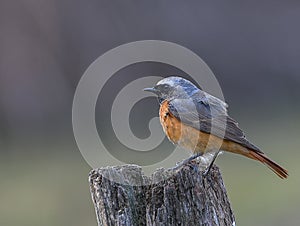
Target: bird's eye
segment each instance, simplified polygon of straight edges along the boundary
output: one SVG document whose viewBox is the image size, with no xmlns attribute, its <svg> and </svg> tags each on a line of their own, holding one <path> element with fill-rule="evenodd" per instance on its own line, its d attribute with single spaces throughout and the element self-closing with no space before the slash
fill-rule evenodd
<svg viewBox="0 0 300 226">
<path fill-rule="evenodd" d="M 165 84 L 164 83 L 162 88 L 164 89 L 168 89 L 169 87 L 169 85 Z"/>
<path fill-rule="evenodd" d="M 167 84 L 160 84 L 157 88 L 162 92 L 164 93 L 169 92 L 170 88 L 171 87 Z"/>
</svg>

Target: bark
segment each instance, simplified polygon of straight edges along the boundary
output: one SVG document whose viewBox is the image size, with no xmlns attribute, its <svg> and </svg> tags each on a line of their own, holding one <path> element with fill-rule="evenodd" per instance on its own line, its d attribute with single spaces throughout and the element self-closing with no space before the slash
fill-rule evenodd
<svg viewBox="0 0 300 226">
<path fill-rule="evenodd" d="M 214 166 L 206 177 L 202 176 L 195 163 L 191 163 L 178 170 L 175 174 L 170 174 L 170 170 L 159 169 L 149 178 L 143 175 L 141 167 L 134 165 L 129 165 L 103 168 L 92 170 L 89 176 L 90 189 L 96 212 L 97 220 L 99 226 L 105 225 L 126 225 L 130 226 L 155 225 L 215 225 L 225 226 L 230 225 L 235 225 L 234 215 L 229 202 L 224 184 L 218 167 Z M 135 186 L 138 184 L 144 184 L 140 186 Z"/>
</svg>

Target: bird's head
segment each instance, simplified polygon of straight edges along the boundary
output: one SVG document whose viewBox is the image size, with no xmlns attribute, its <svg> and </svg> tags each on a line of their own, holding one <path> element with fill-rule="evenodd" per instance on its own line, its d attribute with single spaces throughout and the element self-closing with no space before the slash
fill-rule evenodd
<svg viewBox="0 0 300 226">
<path fill-rule="evenodd" d="M 160 102 L 164 100 L 171 100 L 177 98 L 182 99 L 186 99 L 191 97 L 191 95 L 199 90 L 197 86 L 196 86 L 191 82 L 183 78 L 179 77 L 171 76 L 173 77 L 168 77 L 161 80 L 153 87 L 151 88 L 145 88 L 144 91 L 152 92 L 153 93 L 157 95 L 160 100 Z"/>
</svg>

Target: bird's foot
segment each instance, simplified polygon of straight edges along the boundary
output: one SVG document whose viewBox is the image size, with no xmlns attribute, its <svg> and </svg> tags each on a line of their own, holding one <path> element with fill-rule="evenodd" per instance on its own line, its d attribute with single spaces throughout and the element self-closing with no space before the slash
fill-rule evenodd
<svg viewBox="0 0 300 226">
<path fill-rule="evenodd" d="M 207 167 L 202 174 L 202 175 L 204 178 L 207 177 L 208 173 L 209 175 L 210 169 L 213 167 Z"/>
<path fill-rule="evenodd" d="M 203 177 L 206 177 L 210 171 L 217 157 L 220 152 L 221 151 L 217 151 L 214 155 L 212 160 L 211 161 L 209 165 L 206 169 L 202 174 Z"/>
<path fill-rule="evenodd" d="M 196 153 L 198 154 L 193 155 L 187 159 L 184 160 L 176 165 L 175 167 L 171 168 L 171 169 L 175 171 L 179 169 L 185 165 L 186 165 L 192 161 L 193 160 L 201 156 L 203 154 L 201 153 Z M 193 165 L 193 167 L 194 171 L 198 172 L 198 166 Z"/>
</svg>

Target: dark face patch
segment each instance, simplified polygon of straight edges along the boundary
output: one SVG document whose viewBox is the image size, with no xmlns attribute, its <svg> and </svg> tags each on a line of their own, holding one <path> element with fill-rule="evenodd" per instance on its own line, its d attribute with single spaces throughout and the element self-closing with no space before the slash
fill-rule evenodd
<svg viewBox="0 0 300 226">
<path fill-rule="evenodd" d="M 183 78 L 173 76 L 175 77 L 170 77 L 163 79 L 156 84 L 157 85 L 152 88 L 152 90 L 145 90 L 155 93 L 158 97 L 160 103 L 164 100 L 180 99 L 184 99 L 191 98 L 195 93 L 199 91 L 199 90 L 194 84 L 187 80 Z"/>
<path fill-rule="evenodd" d="M 174 87 L 173 87 L 168 84 L 159 84 L 154 87 L 157 92 L 158 97 L 164 99 L 168 99 L 173 95 L 174 91 Z"/>
<path fill-rule="evenodd" d="M 155 88 L 156 89 L 160 91 L 160 92 L 165 94 L 170 92 L 171 89 L 172 91 L 172 87 L 168 84 L 158 84 L 160 85 L 156 85 Z"/>
</svg>

